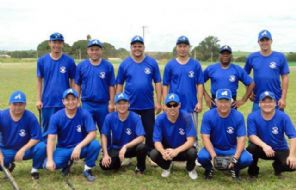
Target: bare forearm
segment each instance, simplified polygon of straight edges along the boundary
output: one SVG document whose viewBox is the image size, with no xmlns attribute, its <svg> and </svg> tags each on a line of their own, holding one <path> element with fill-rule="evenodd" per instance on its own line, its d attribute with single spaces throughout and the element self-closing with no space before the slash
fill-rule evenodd
<svg viewBox="0 0 296 190">
<path fill-rule="evenodd" d="M 38 77 L 37 80 L 37 101 L 41 101 L 42 93 L 42 85 L 43 79 Z"/>
<path fill-rule="evenodd" d="M 188 137 L 186 142 L 182 145 L 176 148 L 176 149 L 178 153 L 183 152 L 187 150 L 193 146 L 194 144 L 195 138 L 191 137 Z"/>
<path fill-rule="evenodd" d="M 160 104 L 161 104 L 162 92 L 161 94 L 162 88 L 161 87 L 161 83 L 155 83 L 156 98 L 157 103 Z"/>
<path fill-rule="evenodd" d="M 126 148 L 132 148 L 137 145 L 144 142 L 145 139 L 144 136 L 140 136 L 136 138 L 130 142 L 124 145 Z"/>
<path fill-rule="evenodd" d="M 81 86 L 77 84 L 76 85 L 75 83 L 73 88 L 78 92 L 80 98 L 81 94 Z"/>
<path fill-rule="evenodd" d="M 241 137 L 237 138 L 237 144 L 236 151 L 234 155 L 235 158 L 238 159 L 239 159 L 241 154 L 243 151 L 245 147 L 245 142 L 246 138 L 244 137 Z"/>
<path fill-rule="evenodd" d="M 283 75 L 282 78 L 282 93 L 281 98 L 286 99 L 287 93 L 288 91 L 289 79 L 288 75 Z"/>
<path fill-rule="evenodd" d="M 110 98 L 109 103 L 114 104 L 115 91 L 115 87 L 113 86 L 109 86 L 109 96 Z"/>
<path fill-rule="evenodd" d="M 55 148 L 56 142 L 56 135 L 48 135 L 47 148 L 47 156 L 48 160 L 53 160 L 53 153 Z"/>
<path fill-rule="evenodd" d="M 197 86 L 198 98 L 198 102 L 202 103 L 203 93 L 204 95 L 204 89 L 203 84 L 198 84 Z"/>
<path fill-rule="evenodd" d="M 103 133 L 101 139 L 101 140 L 103 152 L 104 155 L 107 155 L 108 154 L 107 145 L 107 138 Z"/>
<path fill-rule="evenodd" d="M 93 140 L 96 138 L 96 131 L 91 131 L 93 132 L 89 132 L 88 135 L 83 139 L 85 140 L 83 140 L 77 145 L 75 146 L 78 146 L 82 148 L 86 146 Z"/>
<path fill-rule="evenodd" d="M 249 136 L 250 141 L 254 144 L 260 146 L 262 148 L 267 145 L 266 144 L 266 143 L 262 141 L 259 137 L 255 135 L 250 135 L 252 136 Z"/>
<path fill-rule="evenodd" d="M 209 135 L 202 135 L 202 140 L 204 145 L 206 149 L 209 153 L 211 155 L 211 159 L 212 158 L 216 156 L 216 153 L 212 144 L 210 140 L 210 139 Z"/>
<path fill-rule="evenodd" d="M 123 85 L 119 84 L 116 86 L 116 94 L 121 93 L 123 90 Z"/>
<path fill-rule="evenodd" d="M 158 151 L 162 154 L 163 154 L 165 150 L 163 146 L 160 142 L 155 142 L 154 146 L 155 144 L 155 149 Z"/>
<path fill-rule="evenodd" d="M 254 82 L 252 83 L 246 87 L 246 91 L 242 99 L 245 103 L 246 102 L 250 96 L 255 86 L 255 83 Z"/>
<path fill-rule="evenodd" d="M 292 138 L 294 139 L 290 139 L 290 155 L 295 156 L 296 156 L 296 138 Z"/>
<path fill-rule="evenodd" d="M 74 84 L 74 79 L 70 79 L 69 82 L 70 88 L 74 88 L 75 82 Z"/>
<path fill-rule="evenodd" d="M 163 97 L 163 102 L 165 102 L 165 99 L 168 93 L 168 86 L 165 85 L 164 84 L 162 89 L 163 91 L 162 95 Z"/>
<path fill-rule="evenodd" d="M 26 152 L 28 150 L 39 142 L 39 140 L 31 139 L 32 140 L 28 140 L 30 141 L 21 148 L 24 149 Z"/>
</svg>

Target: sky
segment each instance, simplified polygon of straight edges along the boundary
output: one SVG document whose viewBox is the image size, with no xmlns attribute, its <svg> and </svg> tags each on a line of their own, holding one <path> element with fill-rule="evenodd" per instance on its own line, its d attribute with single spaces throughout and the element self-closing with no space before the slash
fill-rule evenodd
<svg viewBox="0 0 296 190">
<path fill-rule="evenodd" d="M 271 0 L 182 0 L 87 0 L 81 1 L 59 0 L 1 0 L 0 7 L 0 50 L 21 50 L 36 49 L 38 44 L 44 40 L 48 40 L 50 33 L 59 32 L 65 36 L 65 42 L 71 45 L 77 40 L 85 39 L 88 34 L 101 41 L 110 43 L 116 47 L 129 49 L 130 39 L 135 35 L 143 35 L 143 26 L 144 28 L 146 51 L 172 51 L 178 37 L 184 35 L 189 38 L 192 46 L 196 46 L 205 38 L 210 35 L 218 37 L 220 45 L 229 44 L 234 51 L 258 51 L 257 34 L 263 29 L 268 29 L 273 35 L 273 50 L 289 52 L 296 51 L 296 2 L 292 0 L 283 0 L 279 1 Z"/>
</svg>

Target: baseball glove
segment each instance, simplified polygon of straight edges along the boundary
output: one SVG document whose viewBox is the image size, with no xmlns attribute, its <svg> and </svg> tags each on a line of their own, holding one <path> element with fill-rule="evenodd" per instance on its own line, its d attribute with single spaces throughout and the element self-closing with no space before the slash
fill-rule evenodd
<svg viewBox="0 0 296 190">
<path fill-rule="evenodd" d="M 215 169 L 220 170 L 228 170 L 229 168 L 230 163 L 232 163 L 232 157 L 230 156 L 216 156 L 214 159 L 214 165 Z"/>
</svg>

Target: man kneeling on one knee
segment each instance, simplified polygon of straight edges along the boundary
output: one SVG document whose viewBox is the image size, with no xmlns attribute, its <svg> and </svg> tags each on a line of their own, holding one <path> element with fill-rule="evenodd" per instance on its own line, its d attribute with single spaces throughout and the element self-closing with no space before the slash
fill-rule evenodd
<svg viewBox="0 0 296 190">
<path fill-rule="evenodd" d="M 134 112 L 128 110 L 129 106 L 129 100 L 128 96 L 124 93 L 120 93 L 115 96 L 115 100 L 116 112 L 109 113 L 106 117 L 103 125 L 102 132 L 102 139 L 103 157 L 100 163 L 100 167 L 105 170 L 119 169 L 123 160 L 126 158 L 137 157 L 137 165 L 134 171 L 139 174 L 143 174 L 146 167 L 145 162 L 147 153 L 147 149 L 145 144 L 143 143 L 145 139 L 144 134 L 145 136 L 144 128 L 140 116 Z M 107 146 L 107 142 L 111 142 L 111 144 Z M 111 141 L 107 138 L 112 137 Z"/>
<path fill-rule="evenodd" d="M 192 118 L 190 114 L 184 111 L 180 111 L 181 103 L 178 95 L 173 93 L 168 94 L 165 100 L 165 112 L 161 114 L 157 117 L 154 129 L 153 138 L 154 143 L 155 147 L 150 153 L 151 159 L 161 167 L 163 171 L 161 175 L 163 177 L 167 177 L 170 175 L 170 171 L 172 163 L 172 161 L 186 161 L 186 168 L 191 179 L 197 179 L 197 174 L 195 168 L 195 163 L 197 151 L 194 145 L 197 135 L 193 122 Z"/>
</svg>

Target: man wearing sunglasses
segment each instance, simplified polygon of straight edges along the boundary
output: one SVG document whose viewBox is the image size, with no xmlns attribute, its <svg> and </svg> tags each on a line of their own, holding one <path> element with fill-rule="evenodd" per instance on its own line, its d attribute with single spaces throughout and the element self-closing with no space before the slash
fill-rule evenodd
<svg viewBox="0 0 296 190">
<path fill-rule="evenodd" d="M 217 156 L 226 156 L 231 157 L 231 161 L 228 166 L 233 178 L 239 180 L 240 178 L 239 173 L 242 168 L 249 166 L 252 162 L 252 157 L 250 153 L 245 150 L 246 132 L 245 124 L 243 115 L 239 112 L 231 107 L 233 101 L 231 91 L 228 89 L 218 89 L 216 93 L 216 98 L 215 102 L 217 107 L 208 111 L 204 114 L 201 126 L 201 135 L 204 146 L 198 154 L 198 160 L 199 162 L 205 170 L 205 178 L 210 180 L 213 176 L 213 163 Z"/>
<path fill-rule="evenodd" d="M 253 107 L 253 111 L 260 109 L 259 106 L 259 97 L 262 92 L 266 91 L 270 91 L 274 93 L 276 98 L 277 106 L 280 109 L 284 109 L 286 105 L 286 97 L 288 88 L 289 74 L 289 69 L 286 57 L 283 53 L 272 51 L 271 47 L 272 43 L 272 38 L 271 33 L 267 30 L 262 30 L 259 34 L 258 39 L 258 43 L 260 47 L 260 51 L 250 54 L 246 61 L 244 69 L 250 74 L 253 68 L 253 76 L 255 84 L 255 87 L 253 91 L 252 99 L 254 102 Z"/>
<path fill-rule="evenodd" d="M 197 154 L 196 148 L 194 146 L 197 136 L 196 130 L 195 130 L 192 118 L 190 114 L 180 109 L 181 105 L 180 100 L 178 94 L 171 93 L 166 96 L 165 102 L 165 112 L 159 115 L 156 120 L 154 129 L 153 138 L 155 149 L 152 150 L 150 154 L 151 159 L 160 166 L 163 170 L 161 177 L 169 177 L 172 164 L 172 161 L 186 161 L 186 169 L 188 172 L 190 178 L 194 180 L 198 177 L 195 167 L 196 154 Z"/>
</svg>

